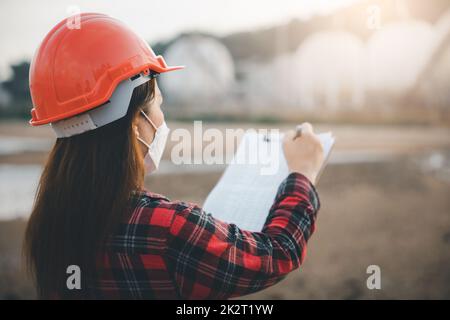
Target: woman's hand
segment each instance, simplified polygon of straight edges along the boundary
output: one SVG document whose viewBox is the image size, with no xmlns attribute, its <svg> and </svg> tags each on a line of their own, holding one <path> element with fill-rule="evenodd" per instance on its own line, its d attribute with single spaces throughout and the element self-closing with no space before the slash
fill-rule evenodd
<svg viewBox="0 0 450 320">
<path fill-rule="evenodd" d="M 283 146 L 285 156 L 290 172 L 297 172 L 302 174 L 308 178 L 312 184 L 316 184 L 316 179 L 320 169 L 324 161 L 324 153 L 322 145 L 317 135 L 313 131 L 311 124 L 307 123 L 303 123 L 301 126 L 301 135 L 296 138 L 296 131 L 292 130 L 287 132 L 284 137 Z"/>
</svg>

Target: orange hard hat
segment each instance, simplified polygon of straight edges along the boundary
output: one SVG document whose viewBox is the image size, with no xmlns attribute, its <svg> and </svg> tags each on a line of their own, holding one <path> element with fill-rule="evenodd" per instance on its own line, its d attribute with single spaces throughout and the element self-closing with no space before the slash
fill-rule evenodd
<svg viewBox="0 0 450 320">
<path fill-rule="evenodd" d="M 83 13 L 78 17 L 79 25 L 74 27 L 73 22 L 67 18 L 60 22 L 49 32 L 40 45 L 31 62 L 29 78 L 31 95 L 33 103 L 31 125 L 54 124 L 84 113 L 100 106 L 108 108 L 108 103 L 119 84 L 134 80 L 137 74 L 146 79 L 135 82 L 141 84 L 150 79 L 149 74 L 157 74 L 183 68 L 183 66 L 167 66 L 162 56 L 157 56 L 145 41 L 137 35 L 121 22 L 107 15 L 95 13 Z M 137 85 L 126 85 L 128 90 L 132 90 Z M 129 101 L 121 100 L 127 109 Z M 91 123 L 91 129 L 99 126 Z M 131 97 L 130 91 L 126 98 Z"/>
</svg>

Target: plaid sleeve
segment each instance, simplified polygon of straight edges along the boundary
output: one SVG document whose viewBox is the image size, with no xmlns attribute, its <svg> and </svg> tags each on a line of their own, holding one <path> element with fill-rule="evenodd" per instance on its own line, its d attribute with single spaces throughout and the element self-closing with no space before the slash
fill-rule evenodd
<svg viewBox="0 0 450 320">
<path fill-rule="evenodd" d="M 234 224 L 229 224 L 217 219 L 194 204 L 184 204 L 183 209 L 175 213 L 169 230 L 168 249 L 168 266 L 179 292 L 180 298 L 187 299 L 224 299 L 249 294 L 271 286 L 283 279 L 290 272 L 299 267 L 305 257 L 306 243 L 314 230 L 314 223 L 320 204 L 316 190 L 306 177 L 297 173 L 291 173 L 281 184 L 264 226 L 262 232 L 252 232 L 240 229 Z"/>
</svg>

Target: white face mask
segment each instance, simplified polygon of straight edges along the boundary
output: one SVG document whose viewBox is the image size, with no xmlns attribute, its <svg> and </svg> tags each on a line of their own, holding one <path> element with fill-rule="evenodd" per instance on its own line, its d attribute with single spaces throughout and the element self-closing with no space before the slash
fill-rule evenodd
<svg viewBox="0 0 450 320">
<path fill-rule="evenodd" d="M 144 158 L 145 169 L 147 174 L 148 174 L 156 170 L 159 166 L 160 161 L 165 147 L 168 135 L 170 130 L 167 126 L 165 122 L 161 123 L 163 124 L 157 128 L 143 110 L 139 111 L 144 115 L 147 120 L 155 129 L 155 133 L 154 138 L 150 145 L 143 140 L 138 136 L 137 139 L 141 142 L 148 147 L 148 151 Z"/>
</svg>

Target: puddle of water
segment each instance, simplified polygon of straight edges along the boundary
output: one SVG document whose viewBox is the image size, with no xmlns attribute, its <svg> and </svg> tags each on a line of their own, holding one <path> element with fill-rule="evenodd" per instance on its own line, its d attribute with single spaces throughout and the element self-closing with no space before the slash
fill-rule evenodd
<svg viewBox="0 0 450 320">
<path fill-rule="evenodd" d="M 438 179 L 445 182 L 450 183 L 450 150 L 437 150 L 435 151 L 417 158 L 415 161 L 416 165 L 420 168 L 422 172 L 432 175 Z"/>
<path fill-rule="evenodd" d="M 28 137 L 13 137 L 9 136 L 7 137 L 0 137 L 0 155 L 6 155 L 15 154 L 27 151 L 47 151 L 51 148 L 53 141 L 49 139 L 36 138 Z"/>
<path fill-rule="evenodd" d="M 42 167 L 38 165 L 0 165 L 0 220 L 4 220 L 22 217 L 27 217 L 30 213 L 38 181 L 41 173 Z"/>
</svg>

